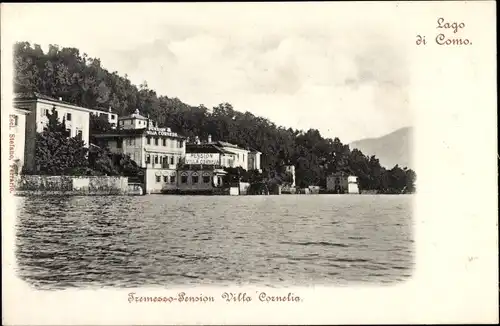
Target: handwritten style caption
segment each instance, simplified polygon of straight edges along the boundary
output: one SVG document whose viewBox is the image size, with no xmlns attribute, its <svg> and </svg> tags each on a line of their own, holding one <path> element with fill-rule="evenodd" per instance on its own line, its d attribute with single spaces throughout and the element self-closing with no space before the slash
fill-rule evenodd
<svg viewBox="0 0 500 326">
<path fill-rule="evenodd" d="M 289 293 L 285 295 L 270 295 L 265 292 L 256 291 L 254 296 L 246 292 L 233 293 L 229 292 L 223 292 L 220 297 L 217 297 L 200 294 L 196 296 L 187 295 L 185 292 L 180 292 L 175 295 L 177 296 L 141 296 L 134 292 L 128 293 L 128 302 L 131 303 L 177 303 L 175 302 L 184 303 L 213 303 L 219 301 L 219 302 L 234 303 L 249 303 L 255 301 L 264 303 L 285 302 L 298 303 L 303 301 L 303 299 L 293 293 Z"/>
<path fill-rule="evenodd" d="M 14 167 L 11 163 L 13 162 L 15 153 L 15 134 L 11 133 L 9 135 L 9 161 L 10 165 L 9 170 L 9 192 L 12 193 L 15 191 L 15 169 Z M 15 128 L 17 124 L 15 118 L 15 116 L 11 115 L 9 117 L 9 129 Z"/>
<path fill-rule="evenodd" d="M 437 24 L 436 28 L 438 32 L 434 39 L 435 43 L 441 46 L 455 46 L 472 45 L 472 43 L 469 39 L 461 37 L 459 34 L 464 31 L 466 26 L 464 22 L 450 22 L 445 20 L 445 19 L 441 17 L 437 19 Z M 427 45 L 428 42 L 425 35 L 416 35 L 416 45 L 423 46 Z"/>
</svg>

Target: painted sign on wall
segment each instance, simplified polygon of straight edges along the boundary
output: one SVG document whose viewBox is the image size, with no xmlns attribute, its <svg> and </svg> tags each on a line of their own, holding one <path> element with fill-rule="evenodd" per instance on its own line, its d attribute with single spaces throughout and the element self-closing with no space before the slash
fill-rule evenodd
<svg viewBox="0 0 500 326">
<path fill-rule="evenodd" d="M 185 160 L 186 164 L 197 164 L 214 165 L 218 165 L 220 161 L 220 154 L 218 153 L 186 153 L 186 155 Z"/>
</svg>

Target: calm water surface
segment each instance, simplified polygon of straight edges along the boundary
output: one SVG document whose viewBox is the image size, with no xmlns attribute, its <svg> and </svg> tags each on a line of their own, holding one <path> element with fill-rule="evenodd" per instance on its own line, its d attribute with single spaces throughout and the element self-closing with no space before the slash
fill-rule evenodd
<svg viewBox="0 0 500 326">
<path fill-rule="evenodd" d="M 99 286 L 123 287 L 185 285 L 232 285 L 255 284 L 271 286 L 370 283 L 391 283 L 404 280 L 411 276 L 413 265 L 413 252 L 411 195 L 386 196 L 368 195 L 293 195 L 271 196 L 180 196 L 150 195 L 138 197 L 20 197 L 18 203 L 17 240 L 16 253 L 20 276 L 26 281 L 40 288 L 57 288 Z"/>
</svg>

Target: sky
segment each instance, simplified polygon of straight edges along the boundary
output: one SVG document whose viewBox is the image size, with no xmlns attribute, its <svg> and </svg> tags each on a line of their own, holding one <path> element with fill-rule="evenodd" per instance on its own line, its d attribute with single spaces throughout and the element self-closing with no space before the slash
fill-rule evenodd
<svg viewBox="0 0 500 326">
<path fill-rule="evenodd" d="M 136 86 L 144 81 L 161 96 L 177 97 L 187 104 L 211 107 L 223 102 L 230 102 L 236 110 L 266 117 L 278 125 L 306 130 L 310 128 L 318 129 L 324 137 L 338 137 L 344 142 L 381 136 L 403 127 L 412 125 L 412 115 L 409 103 L 410 70 L 407 53 L 394 14 L 395 7 L 388 4 L 386 10 L 379 10 L 381 4 L 364 2 L 362 7 L 355 4 L 301 3 L 165 4 L 24 4 L 10 7 L 9 17 L 19 28 L 8 31 L 13 40 L 34 42 L 46 49 L 50 43 L 64 47 L 75 47 L 92 57 L 100 58 L 103 66 L 107 69 L 129 77 Z"/>
</svg>

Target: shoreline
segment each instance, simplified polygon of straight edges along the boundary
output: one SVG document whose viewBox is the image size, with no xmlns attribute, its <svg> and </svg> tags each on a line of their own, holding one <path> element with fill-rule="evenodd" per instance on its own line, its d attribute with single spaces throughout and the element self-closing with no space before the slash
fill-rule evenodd
<svg viewBox="0 0 500 326">
<path fill-rule="evenodd" d="M 395 194 L 387 193 L 372 193 L 350 194 L 321 193 L 317 194 L 284 194 L 276 195 L 278 194 L 262 195 L 249 195 L 245 194 L 241 195 L 233 195 L 217 193 L 200 192 L 180 193 L 156 193 L 146 194 L 122 193 L 113 193 L 107 192 L 95 193 L 72 191 L 33 191 L 16 191 L 12 194 L 17 197 L 43 197 L 60 196 L 62 197 L 79 196 L 98 197 L 103 196 L 128 196 L 126 197 L 135 196 L 225 196 L 235 197 L 248 196 L 324 196 L 386 196 L 409 195 L 415 195 L 416 193 Z"/>
</svg>

